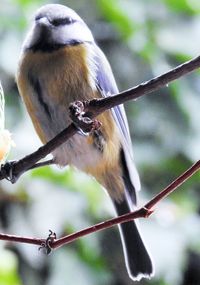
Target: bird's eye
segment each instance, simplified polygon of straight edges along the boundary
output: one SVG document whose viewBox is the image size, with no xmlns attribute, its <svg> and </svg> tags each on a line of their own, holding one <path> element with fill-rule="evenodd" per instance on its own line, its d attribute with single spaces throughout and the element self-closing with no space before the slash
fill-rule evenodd
<svg viewBox="0 0 200 285">
<path fill-rule="evenodd" d="M 42 16 L 41 15 L 37 15 L 35 18 L 35 21 L 39 21 L 37 20 L 41 19 Z"/>
<path fill-rule="evenodd" d="M 51 21 L 51 25 L 52 24 L 55 26 L 59 26 L 72 24 L 74 21 L 71 17 L 66 17 L 68 18 L 58 18 Z"/>
</svg>

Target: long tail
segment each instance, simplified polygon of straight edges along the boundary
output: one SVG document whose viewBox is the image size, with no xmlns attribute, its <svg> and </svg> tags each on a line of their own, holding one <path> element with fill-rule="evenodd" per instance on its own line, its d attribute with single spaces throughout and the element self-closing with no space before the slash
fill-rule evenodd
<svg viewBox="0 0 200 285">
<path fill-rule="evenodd" d="M 117 167 L 105 172 L 105 175 L 101 177 L 96 177 L 103 186 L 107 189 L 110 196 L 114 205 L 117 215 L 122 215 L 132 211 L 136 204 L 136 194 L 135 187 L 133 183 L 136 177 L 138 181 L 137 175 L 132 175 L 137 171 L 133 168 L 131 172 L 126 160 L 122 149 L 121 154 L 121 159 L 119 163 L 118 168 Z M 150 278 L 153 274 L 153 267 L 151 259 L 141 237 L 136 224 L 134 220 L 130 222 L 124 223 L 119 225 L 120 234 L 122 242 L 126 265 L 129 275 L 132 280 L 139 280 L 144 277 L 145 278 Z M 119 188 L 122 193 L 119 200 L 118 198 Z M 130 174 L 133 176 L 131 180 Z"/>
<path fill-rule="evenodd" d="M 127 270 L 131 279 L 136 280 L 140 280 L 142 277 L 149 278 L 153 275 L 153 268 L 152 264 L 151 259 L 146 249 L 138 230 L 135 222 L 132 221 L 119 225 L 120 234 L 122 242 L 125 259 Z M 118 203 L 114 201 L 115 208 L 118 215 L 122 215 L 130 211 L 128 204 L 125 199 L 122 203 Z"/>
<path fill-rule="evenodd" d="M 125 259 L 127 270 L 131 279 L 135 280 L 139 280 L 144 277 L 145 278 L 150 278 L 153 274 L 153 267 L 151 259 L 142 239 L 139 232 L 135 221 L 132 221 L 119 225 L 120 234 L 122 242 Z M 129 170 L 125 156 L 122 150 L 121 155 L 121 162 L 123 173 L 123 178 L 124 182 L 125 190 L 124 200 L 122 202 L 118 202 L 114 199 L 113 201 L 116 211 L 118 215 L 122 215 L 129 212 L 133 210 L 133 207 L 136 203 L 136 197 L 135 188 L 131 179 L 130 175 L 132 174 L 134 179 L 134 169 Z"/>
</svg>

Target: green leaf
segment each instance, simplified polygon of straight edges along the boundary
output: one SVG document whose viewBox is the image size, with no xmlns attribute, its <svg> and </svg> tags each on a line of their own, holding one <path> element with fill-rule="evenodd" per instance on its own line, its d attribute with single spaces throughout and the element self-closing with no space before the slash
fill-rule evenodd
<svg viewBox="0 0 200 285">
<path fill-rule="evenodd" d="M 176 12 L 183 12 L 187 14 L 196 14 L 200 12 L 200 4 L 198 0 L 189 1 L 185 0 L 165 0 L 165 2 L 170 9 Z"/>
<path fill-rule="evenodd" d="M 56 170 L 51 167 L 45 166 L 47 167 L 42 167 L 34 170 L 31 172 L 31 176 L 34 178 L 38 178 L 43 179 L 50 182 L 57 184 L 61 186 L 65 186 L 67 185 L 73 187 L 74 183 L 72 182 L 74 181 L 73 176 L 74 178 L 73 170 L 70 168 L 69 168 L 65 171 L 60 170 Z"/>
<path fill-rule="evenodd" d="M 113 23 L 117 28 L 121 35 L 125 38 L 127 38 L 132 35 L 132 34 L 134 30 L 133 22 L 131 21 L 125 12 L 126 11 L 123 11 L 121 6 L 117 0 L 98 0 L 97 3 L 101 11 L 107 19 Z"/>
<path fill-rule="evenodd" d="M 17 273 L 17 268 L 18 264 L 17 263 L 17 259 L 15 255 L 11 252 L 7 250 L 1 249 L 0 258 L 0 285 L 20 285 L 21 283 Z"/>
</svg>

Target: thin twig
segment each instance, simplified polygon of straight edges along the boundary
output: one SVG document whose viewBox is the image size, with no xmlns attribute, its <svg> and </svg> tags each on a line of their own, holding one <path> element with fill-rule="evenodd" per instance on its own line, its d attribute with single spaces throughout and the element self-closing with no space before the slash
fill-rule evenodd
<svg viewBox="0 0 200 285">
<path fill-rule="evenodd" d="M 44 241 L 45 243 L 45 239 L 34 238 L 30 237 L 25 237 L 13 235 L 5 234 L 1 233 L 0 236 L 0 240 L 8 241 L 12 242 L 16 242 L 30 244 L 36 245 L 40 246 Z"/>
<path fill-rule="evenodd" d="M 182 174 L 168 186 L 159 193 L 141 208 L 135 211 L 106 221 L 92 226 L 75 233 L 62 237 L 63 238 L 53 240 L 50 244 L 51 248 L 57 248 L 74 241 L 83 236 L 105 229 L 112 227 L 118 224 L 124 223 L 138 218 L 145 218 L 150 216 L 154 211 L 154 207 L 162 200 L 167 196 L 174 191 L 200 169 L 200 160 Z M 29 238 L 4 234 L 0 234 L 0 240 L 32 244 L 41 246 L 45 244 L 45 240 L 43 239 Z"/>
<path fill-rule="evenodd" d="M 118 217 L 98 224 L 91 227 L 78 232 L 59 239 L 54 241 L 52 245 L 51 244 L 52 248 L 56 248 L 62 245 L 73 241 L 79 238 L 92 233 L 95 232 L 112 227 L 117 224 L 119 224 L 130 221 L 137 218 L 145 218 L 150 216 L 153 212 L 153 207 L 167 196 L 174 191 L 187 180 L 196 172 L 200 169 L 200 160 L 196 163 L 190 168 L 182 174 L 168 186 L 159 193 L 141 208 L 138 210 Z"/>
<path fill-rule="evenodd" d="M 173 192 L 181 185 L 187 180 L 195 173 L 200 169 L 200 160 L 197 161 L 197 162 L 188 169 L 162 191 L 158 194 L 152 199 L 143 207 L 146 207 L 148 209 L 152 209 L 157 203 L 166 197 L 171 193 Z"/>
<path fill-rule="evenodd" d="M 44 161 L 37 163 L 29 168 L 28 170 L 30 170 L 46 166 L 54 165 L 55 163 L 56 162 L 52 159 L 50 160 Z"/>
</svg>

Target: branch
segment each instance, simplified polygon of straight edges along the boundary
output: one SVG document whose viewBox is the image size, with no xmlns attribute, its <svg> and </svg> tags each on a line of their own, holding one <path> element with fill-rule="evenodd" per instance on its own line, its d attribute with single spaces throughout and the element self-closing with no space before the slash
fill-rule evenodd
<svg viewBox="0 0 200 285">
<path fill-rule="evenodd" d="M 164 87 L 171 82 L 179 78 L 184 75 L 188 74 L 193 71 L 200 67 L 200 56 L 199 56 L 181 65 L 160 76 L 154 78 L 135 87 L 125 91 L 113 96 L 107 97 L 103 99 L 95 99 L 90 101 L 82 102 L 77 102 L 70 107 L 71 111 L 71 116 L 74 123 L 71 124 L 54 138 L 36 151 L 29 155 L 12 164 L 12 177 L 9 176 L 11 168 L 2 167 L 0 173 L 0 180 L 5 178 L 9 179 L 13 183 L 27 170 L 33 167 L 37 162 L 45 157 L 59 146 L 65 142 L 76 133 L 77 133 L 80 128 L 84 130 L 88 131 L 94 128 L 94 122 L 90 120 L 100 114 L 106 110 L 130 100 L 133 100 L 142 96 L 149 94 L 154 91 L 162 87 Z"/>
<path fill-rule="evenodd" d="M 192 167 L 187 170 L 176 179 L 147 203 L 141 208 L 135 211 L 106 221 L 92 226 L 92 227 L 87 228 L 80 231 L 63 237 L 58 239 L 55 238 L 55 233 L 51 233 L 47 240 L 43 239 L 23 237 L 11 235 L 4 234 L 0 234 L 0 240 L 4 240 L 14 242 L 26 243 L 31 244 L 38 245 L 42 247 L 46 248 L 47 252 L 50 252 L 52 248 L 57 248 L 74 241 L 79 238 L 98 231 L 112 227 L 118 224 L 124 223 L 138 218 L 146 218 L 150 216 L 154 212 L 153 208 L 162 200 L 167 196 L 174 191 L 200 169 L 200 160 L 195 163 Z"/>
<path fill-rule="evenodd" d="M 135 100 L 140 97 L 152 93 L 160 88 L 165 87 L 171 82 L 183 76 L 192 72 L 200 67 L 200 56 L 186 62 L 167 72 L 161 75 L 134 87 L 120 93 L 114 96 L 101 99 L 92 100 L 88 103 L 89 107 L 88 108 L 90 112 L 95 113 L 95 116 L 98 115 L 106 110 L 114 107 L 117 105 L 119 105 L 131 100 Z"/>
</svg>

